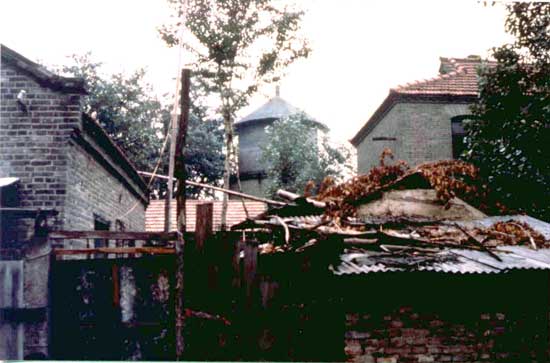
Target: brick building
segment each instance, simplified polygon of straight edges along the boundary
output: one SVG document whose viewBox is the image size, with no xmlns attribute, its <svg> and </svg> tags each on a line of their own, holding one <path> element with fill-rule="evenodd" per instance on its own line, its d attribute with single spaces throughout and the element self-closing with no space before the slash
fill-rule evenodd
<svg viewBox="0 0 550 363">
<path fill-rule="evenodd" d="M 462 59 L 442 58 L 438 76 L 431 79 L 413 82 L 390 90 L 389 94 L 383 102 L 360 130 L 350 141 L 357 149 L 358 173 L 365 173 L 378 163 L 379 156 L 384 148 L 390 148 L 398 159 L 403 159 L 413 166 L 422 162 L 455 158 L 462 150 L 462 140 L 465 133 L 461 122 L 471 114 L 469 107 L 478 98 L 478 85 L 477 68 L 485 64 L 477 55 Z"/>
<path fill-rule="evenodd" d="M 81 111 L 81 99 L 86 93 L 82 79 L 59 77 L 2 44 L 1 48 L 0 139 L 0 178 L 5 178 L 4 188 L 11 188 L 0 202 L 0 249 L 20 252 L 0 258 L 0 280 L 7 282 L 0 286 L 0 295 L 10 294 L 18 298 L 0 300 L 0 310 L 8 308 L 13 319 L 0 322 L 0 340 L 11 343 L 0 346 L 0 359 L 48 356 L 48 252 L 50 248 L 44 236 L 44 223 L 51 229 L 76 230 L 122 230 L 143 231 L 145 227 L 145 209 L 148 203 L 147 187 L 131 163 L 108 136 L 97 122 Z"/>
</svg>

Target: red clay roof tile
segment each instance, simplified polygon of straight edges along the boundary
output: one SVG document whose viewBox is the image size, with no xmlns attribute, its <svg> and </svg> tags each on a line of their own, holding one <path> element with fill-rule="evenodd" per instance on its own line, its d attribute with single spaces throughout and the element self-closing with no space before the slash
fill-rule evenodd
<svg viewBox="0 0 550 363">
<path fill-rule="evenodd" d="M 187 210 L 186 223 L 187 231 L 195 231 L 196 208 L 197 204 L 209 202 L 213 202 L 213 226 L 214 230 L 220 230 L 221 224 L 221 219 L 222 201 L 186 200 L 186 212 Z M 151 232 L 164 231 L 164 218 L 165 200 L 151 200 L 146 212 L 145 219 L 146 231 Z M 227 222 L 228 228 L 245 220 L 246 216 L 241 200 L 228 200 Z M 251 218 L 263 213 L 266 209 L 265 203 L 253 201 L 245 201 L 247 209 Z M 175 198 L 171 204 L 171 230 L 175 230 L 176 222 L 176 203 Z"/>
<path fill-rule="evenodd" d="M 492 62 L 486 62 L 477 57 L 461 58 L 443 58 L 442 56 L 441 61 L 440 74 L 434 78 L 412 82 L 397 87 L 392 90 L 398 93 L 405 94 L 440 95 L 463 95 L 478 96 L 478 84 L 477 69 L 485 63 L 490 64 Z"/>
</svg>

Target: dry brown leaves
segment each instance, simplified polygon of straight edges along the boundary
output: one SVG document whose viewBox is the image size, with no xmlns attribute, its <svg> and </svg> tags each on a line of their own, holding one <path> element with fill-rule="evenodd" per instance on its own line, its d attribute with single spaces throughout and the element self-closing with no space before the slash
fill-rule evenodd
<svg viewBox="0 0 550 363">
<path fill-rule="evenodd" d="M 335 185 L 332 179 L 328 179 L 321 185 L 319 195 L 315 198 L 328 204 L 326 214 L 338 221 L 343 218 L 356 216 L 356 202 L 371 197 L 376 193 L 390 187 L 398 181 L 417 172 L 435 189 L 438 199 L 448 208 L 448 201 L 457 196 L 468 202 L 484 200 L 487 194 L 486 189 L 479 181 L 477 168 L 471 164 L 456 160 L 446 160 L 421 164 L 414 168 L 410 168 L 406 162 L 400 160 L 392 164 L 386 164 L 386 158 L 394 159 L 391 149 L 385 149 L 380 156 L 380 164 L 372 169 L 367 174 L 358 176 L 346 182 Z"/>
<path fill-rule="evenodd" d="M 539 248 L 550 247 L 550 241 L 545 239 L 543 235 L 536 231 L 526 223 L 518 221 L 508 221 L 504 222 L 498 222 L 491 226 L 491 227 L 480 232 L 486 235 L 485 240 L 485 244 L 494 245 L 524 245 L 533 246 L 534 245 Z"/>
<path fill-rule="evenodd" d="M 525 223 L 518 221 L 511 220 L 504 222 L 498 222 L 487 228 L 473 228 L 463 227 L 472 236 L 486 247 L 522 245 L 533 248 L 546 248 L 550 247 L 550 240 L 546 240 L 544 236 Z M 436 245 L 440 243 L 462 245 L 469 244 L 468 236 L 455 226 L 437 224 L 413 228 L 409 227 L 399 232 L 412 235 L 417 235 L 423 240 Z"/>
<path fill-rule="evenodd" d="M 328 206 L 326 214 L 338 220 L 342 217 L 355 216 L 355 207 L 350 202 L 366 197 L 380 189 L 382 187 L 390 184 L 406 173 L 409 167 L 405 162 L 401 160 L 392 165 L 385 165 L 385 157 L 393 159 L 393 155 L 390 149 L 385 149 L 380 156 L 380 165 L 371 169 L 368 174 L 355 177 L 349 181 L 337 185 L 333 183 L 333 179 L 325 179 L 320 188 L 320 192 L 316 199 L 326 202 Z"/>
</svg>

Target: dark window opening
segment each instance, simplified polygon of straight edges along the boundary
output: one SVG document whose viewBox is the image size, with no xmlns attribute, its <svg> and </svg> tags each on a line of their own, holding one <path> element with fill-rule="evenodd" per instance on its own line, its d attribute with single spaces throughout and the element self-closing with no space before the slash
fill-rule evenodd
<svg viewBox="0 0 550 363">
<path fill-rule="evenodd" d="M 94 230 L 97 231 L 109 231 L 110 229 L 110 222 L 104 218 L 96 214 L 94 214 Z M 94 247 L 105 247 L 107 241 L 104 239 L 95 239 L 94 242 Z"/>
<path fill-rule="evenodd" d="M 465 138 L 467 135 L 464 126 L 464 121 L 474 119 L 475 115 L 459 115 L 451 118 L 452 145 L 453 158 L 458 159 L 465 150 L 466 146 Z"/>
<path fill-rule="evenodd" d="M 396 141 L 396 138 L 394 137 L 385 137 L 381 136 L 383 137 L 373 137 L 372 140 L 375 141 Z"/>
</svg>

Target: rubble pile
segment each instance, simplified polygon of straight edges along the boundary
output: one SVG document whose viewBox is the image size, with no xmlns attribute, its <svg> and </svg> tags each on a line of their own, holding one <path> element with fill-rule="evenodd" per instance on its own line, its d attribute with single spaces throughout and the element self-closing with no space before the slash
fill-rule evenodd
<svg viewBox="0 0 550 363">
<path fill-rule="evenodd" d="M 327 203 L 327 215 L 339 220 L 356 215 L 357 205 L 379 197 L 382 191 L 393 189 L 420 188 L 433 188 L 436 192 L 437 198 L 447 207 L 450 200 L 458 196 L 468 202 L 474 202 L 484 208 L 484 202 L 487 198 L 486 186 L 480 183 L 478 169 L 471 164 L 457 160 L 446 160 L 421 164 L 411 169 L 406 162 L 400 160 L 393 164 L 387 164 L 384 159 L 388 158 L 393 159 L 392 151 L 386 148 L 380 157 L 380 165 L 371 169 L 368 174 L 358 176 L 346 182 L 337 185 L 333 184 L 331 178 L 320 187 L 321 192 L 314 199 Z"/>
<path fill-rule="evenodd" d="M 535 230 L 528 224 L 513 218 L 488 225 L 476 223 L 489 217 L 466 202 L 486 200 L 488 190 L 479 182 L 478 171 L 473 165 L 458 160 L 449 160 L 425 163 L 412 168 L 402 161 L 386 165 L 385 158 L 394 158 L 390 150 L 385 150 L 380 157 L 380 165 L 372 169 L 368 174 L 355 177 L 349 181 L 336 185 L 328 178 L 320 188 L 320 193 L 314 197 L 301 196 L 285 191 L 279 191 L 278 195 L 289 202 L 286 206 L 268 211 L 254 219 L 233 227 L 237 230 L 269 230 L 268 239 L 260 247 L 261 253 L 304 252 L 329 240 L 331 244 L 337 243 L 344 252 L 355 251 L 371 251 L 383 258 L 390 256 L 402 262 L 401 257 L 414 265 L 421 261 L 434 261 L 438 259 L 433 257 L 443 250 L 456 249 L 470 250 L 484 252 L 500 262 L 500 257 L 494 252 L 500 246 L 526 246 L 531 249 L 550 248 L 550 240 Z M 447 258 L 453 254 L 446 254 Z"/>
</svg>

